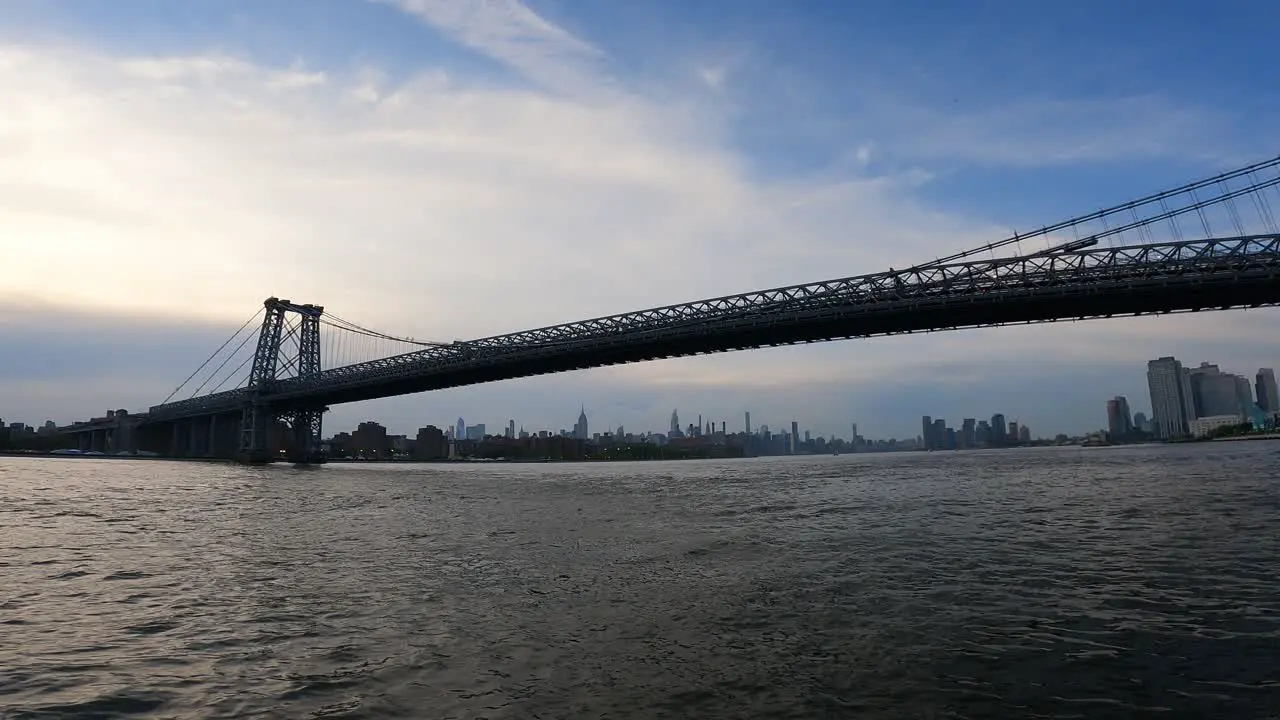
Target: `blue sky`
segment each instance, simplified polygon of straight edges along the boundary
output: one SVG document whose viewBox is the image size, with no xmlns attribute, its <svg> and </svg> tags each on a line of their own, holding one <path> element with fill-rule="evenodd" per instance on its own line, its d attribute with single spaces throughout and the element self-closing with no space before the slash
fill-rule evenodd
<svg viewBox="0 0 1280 720">
<path fill-rule="evenodd" d="M 63 420 L 157 402 L 268 294 L 319 302 L 369 326 L 418 337 L 467 337 L 767 286 L 853 274 L 932 257 L 1280 152 L 1273 38 L 1280 6 L 1239 2 L 792 2 L 514 2 L 207 0 L 10 0 L 0 21 L 0 104 L 19 110 L 1 123 L 0 233 L 22 239 L 0 270 L 0 300 L 22 309 L 22 320 L 0 324 L 6 366 L 0 374 L 0 417 Z M 844 432 L 851 420 L 872 435 L 914 434 L 919 416 L 1020 415 L 1038 431 L 1081 431 L 1103 424 L 1103 400 L 1119 392 L 1145 407 L 1144 360 L 1166 354 L 1216 361 L 1241 374 L 1280 362 L 1280 348 L 1255 332 L 1278 316 L 1261 312 L 1007 329 L 768 351 L 595 371 L 338 408 L 329 428 L 376 416 L 402 432 L 464 416 L 497 425 L 512 415 L 529 427 L 569 425 L 580 401 L 600 424 L 663 428 L 671 405 L 736 422 L 743 410 L 777 426 L 799 415 L 817 433 Z"/>
</svg>

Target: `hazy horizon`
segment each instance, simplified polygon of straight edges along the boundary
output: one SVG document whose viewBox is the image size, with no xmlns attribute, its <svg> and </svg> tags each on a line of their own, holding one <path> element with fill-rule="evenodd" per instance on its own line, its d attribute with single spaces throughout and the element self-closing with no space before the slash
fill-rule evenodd
<svg viewBox="0 0 1280 720">
<path fill-rule="evenodd" d="M 7 238 L 0 279 L 1 416 L 7 421 L 64 422 L 159 403 L 269 295 L 310 302 L 383 332 L 423 338 L 464 339 L 761 288 L 854 275 L 925 261 L 1265 157 L 1280 150 L 1272 97 L 1257 90 L 1276 84 L 1266 29 L 1280 19 L 1280 7 L 1255 7 L 1243 25 L 1209 3 L 1169 2 L 1157 16 L 1092 0 L 1063 6 L 939 7 L 916 0 L 873 7 L 715 0 L 693 9 L 671 0 L 637 3 L 380 1 L 167 3 L 156 0 L 15 0 L 0 26 L 0 153 L 0 234 Z M 1102 428 L 1107 398 L 1124 394 L 1133 410 L 1149 412 L 1145 362 L 1165 354 L 1245 375 L 1280 363 L 1272 332 L 1280 311 L 1266 309 L 962 331 L 779 348 L 583 371 L 336 407 L 324 420 L 327 435 L 373 418 L 397 434 L 457 420 L 559 430 L 585 405 L 592 427 L 664 431 L 673 407 L 686 424 L 700 414 L 740 429 L 744 411 L 773 428 L 796 420 L 815 434 L 847 436 L 851 422 L 867 437 L 915 436 L 923 414 L 951 422 L 1001 412 L 1044 436 Z"/>
</svg>

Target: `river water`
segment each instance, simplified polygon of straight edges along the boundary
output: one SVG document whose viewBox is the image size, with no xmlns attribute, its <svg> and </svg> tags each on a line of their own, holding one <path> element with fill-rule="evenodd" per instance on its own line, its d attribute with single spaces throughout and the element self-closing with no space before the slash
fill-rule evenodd
<svg viewBox="0 0 1280 720">
<path fill-rule="evenodd" d="M 0 717 L 683 718 L 1276 717 L 1280 701 L 1280 442 L 1205 445 L 607 464 L 483 465 L 330 465 L 319 469 L 94 459 L 0 459 Z"/>
</svg>

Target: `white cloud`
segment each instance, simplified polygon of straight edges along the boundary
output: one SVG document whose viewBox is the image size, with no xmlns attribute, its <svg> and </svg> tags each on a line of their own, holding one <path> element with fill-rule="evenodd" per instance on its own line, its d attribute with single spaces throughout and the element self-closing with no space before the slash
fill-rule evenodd
<svg viewBox="0 0 1280 720">
<path fill-rule="evenodd" d="M 901 149 L 914 157 L 943 157 L 999 166 L 1031 166 L 1122 158 L 1180 156 L 1187 159 L 1204 153 L 1214 130 L 1221 130 L 1220 116 L 1204 109 L 1177 105 L 1162 97 L 1152 95 L 1099 99 L 1024 98 L 980 107 L 889 103 L 884 107 L 892 115 L 884 120 L 894 125 L 894 133 L 910 133 L 915 140 Z"/>
<path fill-rule="evenodd" d="M 269 294 L 322 304 L 345 317 L 396 334 L 439 339 L 464 338 L 770 286 L 856 274 L 930 258 L 1003 234 L 983 221 L 935 212 L 914 199 L 929 173 L 916 169 L 885 177 L 858 175 L 827 181 L 765 181 L 751 175 L 714 116 L 694 103 L 657 102 L 621 89 L 593 69 L 600 52 L 511 3 L 470 5 L 404 0 L 397 3 L 556 92 L 473 86 L 437 67 L 394 83 L 375 68 L 272 67 L 226 55 L 123 57 L 64 47 L 0 47 L 0 243 L 0 299 L 37 298 L 76 308 L 203 318 L 238 324 Z M 1076 347 L 1136 361 L 1158 351 L 1126 340 L 1148 321 L 872 341 L 601 370 L 597 376 L 608 382 L 738 387 L 840 379 L 872 383 L 888 374 L 934 371 L 938 363 L 981 364 L 998 336 L 1000 354 L 1034 364 Z M 165 394 L 188 368 L 175 368 L 172 378 L 157 378 L 156 392 L 107 404 L 131 407 Z M 1204 330 L 1200 318 L 1168 320 L 1172 338 Z M 65 385 L 67 399 L 95 381 L 87 375 Z M 1232 319 L 1217 328 L 1246 334 L 1245 321 Z M 101 411 L 100 392 L 85 412 Z"/>
<path fill-rule="evenodd" d="M 706 66 L 698 69 L 697 73 L 699 78 L 711 89 L 717 91 L 723 89 L 726 79 L 727 71 L 725 67 L 721 66 Z"/>
<path fill-rule="evenodd" d="M 51 297 L 73 305 L 228 317 L 242 314 L 270 293 L 326 303 L 360 320 L 418 336 L 468 336 L 807 279 L 866 271 L 931 252 L 938 236 L 950 247 L 972 232 L 962 222 L 915 208 L 894 177 L 830 184 L 761 185 L 746 178 L 739 159 L 685 113 L 622 95 L 608 105 L 548 97 L 531 91 L 471 89 L 434 70 L 393 86 L 369 70 L 281 89 L 280 77 L 303 72 L 219 57 L 118 58 L 65 50 L 29 48 L 4 54 L 0 125 L 7 161 L 0 168 L 0 229 L 13 240 L 0 276 L 4 294 Z M 355 101 L 362 87 L 378 90 Z"/>
<path fill-rule="evenodd" d="M 469 47 L 505 64 L 546 89 L 575 94 L 602 90 L 604 77 L 598 68 L 605 56 L 599 49 L 543 18 L 518 0 L 374 0 L 398 7 Z"/>
</svg>

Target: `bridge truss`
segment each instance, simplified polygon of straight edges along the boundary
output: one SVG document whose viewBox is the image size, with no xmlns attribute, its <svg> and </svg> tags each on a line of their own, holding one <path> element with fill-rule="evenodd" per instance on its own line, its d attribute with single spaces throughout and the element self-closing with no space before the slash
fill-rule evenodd
<svg viewBox="0 0 1280 720">
<path fill-rule="evenodd" d="M 315 309 L 314 334 L 306 339 L 308 365 L 285 363 L 286 375 L 256 374 L 263 352 L 281 348 L 272 340 L 263 348 L 268 325 L 264 319 L 252 371 L 243 383 L 151 407 L 151 418 L 167 420 L 257 406 L 273 417 L 314 418 L 315 438 L 325 405 L 549 372 L 660 358 L 804 342 L 988 325 L 1280 304 L 1280 232 L 1271 202 L 1280 200 L 1280 161 L 1278 157 L 908 268 L 726 296 L 458 342 L 423 342 L 372 331 Z M 319 325 L 325 325 L 328 344 L 320 351 Z"/>
</svg>

